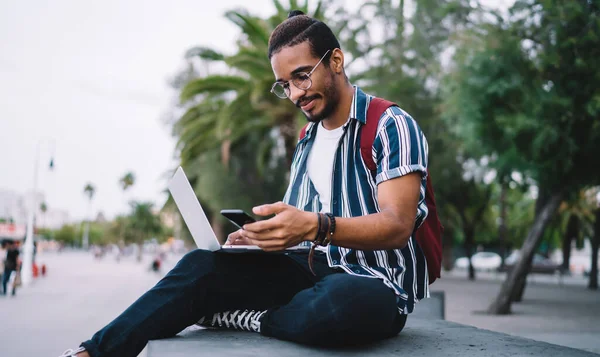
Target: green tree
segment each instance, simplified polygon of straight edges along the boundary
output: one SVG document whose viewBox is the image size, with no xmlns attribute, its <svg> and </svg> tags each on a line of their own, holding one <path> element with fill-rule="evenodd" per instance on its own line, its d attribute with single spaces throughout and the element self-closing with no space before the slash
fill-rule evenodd
<svg viewBox="0 0 600 357">
<path fill-rule="evenodd" d="M 42 212 L 43 221 L 46 221 L 45 220 L 46 213 L 48 209 L 46 202 L 42 202 L 41 204 L 40 202 L 40 207 L 39 207 L 41 214 Z M 40 225 L 40 226 L 44 226 L 44 223 L 46 222 L 42 222 Z"/>
<path fill-rule="evenodd" d="M 127 172 L 124 176 L 119 179 L 119 183 L 121 187 L 124 192 L 128 190 L 129 188 L 135 184 L 136 178 L 135 174 L 132 172 Z"/>
<path fill-rule="evenodd" d="M 128 226 L 129 234 L 125 236 L 128 238 L 127 243 L 134 243 L 138 245 L 138 254 L 137 258 L 140 262 L 142 258 L 142 246 L 145 240 L 156 236 L 162 233 L 162 225 L 159 216 L 154 213 L 153 210 L 154 204 L 149 202 L 134 202 L 136 201 L 130 203 L 132 211 L 128 219 Z"/>
<path fill-rule="evenodd" d="M 92 201 L 96 191 L 95 187 L 92 183 L 87 183 L 84 188 L 84 193 L 88 198 L 89 201 L 85 227 L 82 239 L 82 245 L 83 249 L 87 249 L 89 244 L 89 237 L 91 209 Z"/>
<path fill-rule="evenodd" d="M 396 102 L 416 119 L 426 135 L 429 146 L 429 171 L 435 190 L 439 214 L 445 229 L 443 240 L 445 269 L 452 269 L 452 249 L 455 239 L 462 236 L 469 258 L 477 237 L 476 232 L 481 232 L 486 228 L 482 217 L 487 214 L 491 189 L 482 183 L 463 179 L 463 166 L 470 158 L 463 148 L 462 139 L 453 133 L 448 123 L 440 119 L 443 112 L 439 82 L 443 79 L 444 69 L 441 64 L 444 51 L 449 47 L 453 47 L 457 41 L 452 34 L 477 22 L 481 12 L 476 3 L 458 0 L 435 1 L 431 0 L 414 2 L 414 11 L 408 11 L 409 4 L 404 1 L 379 0 L 365 2 L 356 13 L 348 13 L 342 6 L 333 17 L 333 26 L 339 33 L 343 48 L 352 55 L 349 65 L 352 72 L 350 78 L 370 93 Z M 354 70 L 353 63 L 363 64 L 364 70 Z M 474 279 L 474 271 L 471 266 L 469 276 Z M 375 24 L 379 24 L 386 31 L 382 30 Z"/>
<path fill-rule="evenodd" d="M 317 18 L 322 18 L 323 8 L 320 1 L 312 12 L 307 1 L 302 4 L 290 0 L 289 8 L 274 0 L 275 14 L 265 19 L 255 16 L 245 10 L 229 11 L 225 15 L 241 32 L 236 51 L 229 56 L 207 47 L 195 47 L 189 50 L 186 56 L 190 64 L 171 84 L 180 88 L 181 106 L 179 110 L 185 112 L 173 123 L 173 134 L 178 140 L 177 148 L 181 165 L 185 170 L 209 218 L 218 237 L 224 239 L 223 220 L 218 213 L 222 208 L 240 208 L 248 210 L 255 204 L 280 200 L 285 190 L 286 172 L 290 166 L 297 139 L 301 114 L 290 101 L 279 99 L 269 92 L 274 81 L 272 70 L 267 58 L 269 34 L 287 15 L 291 9 L 299 9 Z M 197 77 L 205 64 L 224 65 L 226 73 L 210 71 Z"/>
<path fill-rule="evenodd" d="M 568 199 L 562 202 L 558 210 L 558 214 L 555 218 L 556 223 L 559 227 L 559 230 L 562 235 L 561 241 L 563 261 L 561 268 L 564 273 L 569 271 L 572 241 L 576 241 L 578 246 L 582 246 L 585 237 L 592 237 L 594 233 L 593 227 L 595 211 L 597 205 L 596 198 L 597 190 L 591 189 L 589 190 L 582 190 L 574 194 Z"/>
<path fill-rule="evenodd" d="M 63 225 L 60 229 L 55 232 L 54 237 L 56 241 L 64 244 L 73 246 L 79 243 L 77 236 L 77 230 L 74 225 Z"/>
<path fill-rule="evenodd" d="M 126 191 L 135 184 L 136 178 L 134 173 L 130 171 L 126 173 L 119 180 L 119 184 L 121 187 L 123 191 L 123 192 L 125 196 Z M 121 233 L 120 231 L 120 236 L 121 240 L 124 240 L 123 236 L 124 232 L 123 230 Z"/>
<path fill-rule="evenodd" d="M 273 135 L 283 140 L 286 162 L 290 165 L 297 140 L 299 112 L 290 101 L 280 99 L 269 92 L 274 81 L 270 62 L 266 59 L 269 35 L 276 26 L 287 18 L 288 12 L 293 9 L 299 9 L 316 18 L 322 18 L 322 5 L 319 1 L 314 11 L 310 11 L 307 0 L 303 5 L 291 0 L 289 8 L 285 8 L 278 0 L 274 0 L 275 14 L 266 19 L 252 15 L 245 10 L 229 11 L 224 16 L 238 27 L 241 33 L 236 52 L 229 56 L 207 47 L 195 47 L 188 51 L 187 58 L 198 58 L 206 62 L 215 62 L 224 64 L 228 69 L 229 74 L 210 74 L 189 81 L 183 88 L 180 95 L 182 102 L 192 102 L 191 106 L 176 124 L 182 163 L 186 162 L 208 149 L 218 147 L 224 148 L 223 161 L 227 163 L 227 146 L 246 139 L 250 132 L 256 134 L 260 133 L 264 142 L 271 143 Z"/>
<path fill-rule="evenodd" d="M 598 183 L 599 167 L 590 168 L 594 153 L 600 152 L 600 123 L 597 118 L 600 111 L 600 91 L 594 84 L 600 77 L 600 66 L 597 59 L 600 54 L 600 20 L 597 6 L 587 1 L 575 1 L 559 3 L 552 1 L 518 0 L 512 8 L 508 21 L 484 27 L 479 36 L 467 36 L 472 43 L 459 52 L 456 70 L 453 74 L 448 99 L 448 107 L 453 109 L 456 126 L 465 140 L 476 143 L 479 150 L 497 159 L 493 162 L 502 176 L 512 171 L 517 171 L 534 180 L 539 192 L 535 209 L 535 220 L 521 249 L 520 259 L 505 281 L 499 294 L 488 310 L 491 314 L 509 314 L 511 302 L 522 295 L 525 279 L 535 251 L 542 239 L 544 231 L 559 207 L 560 202 L 570 193 Z"/>
</svg>

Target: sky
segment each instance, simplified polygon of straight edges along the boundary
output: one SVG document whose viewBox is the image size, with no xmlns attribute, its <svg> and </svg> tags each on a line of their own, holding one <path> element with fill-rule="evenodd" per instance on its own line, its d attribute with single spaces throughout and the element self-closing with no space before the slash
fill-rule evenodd
<svg viewBox="0 0 600 357">
<path fill-rule="evenodd" d="M 127 202 L 132 199 L 153 202 L 160 208 L 166 199 L 165 189 L 171 170 L 176 169 L 175 141 L 163 119 L 176 95 L 167 82 L 184 64 L 183 56 L 187 49 L 198 45 L 211 47 L 226 52 L 233 51 L 239 31 L 223 17 L 226 10 L 245 7 L 255 14 L 266 16 L 275 12 L 271 0 L 254 0 L 250 3 L 242 0 L 179 0 L 175 1 L 107 0 L 99 2 L 73 0 L 33 1 L 0 1 L 0 189 L 24 193 L 33 190 L 36 151 L 39 155 L 38 190 L 45 194 L 48 207 L 68 211 L 72 219 L 83 219 L 89 206 L 82 190 L 88 181 L 96 187 L 96 194 L 92 206 L 92 215 L 102 211 L 109 219 L 128 210 Z M 136 175 L 136 184 L 124 194 L 117 182 L 128 170 Z M 353 11 L 362 0 L 346 0 L 347 8 Z M 51 155 L 56 167 L 50 172 L 47 168 Z"/>
<path fill-rule="evenodd" d="M 40 153 L 38 187 L 45 194 L 48 207 L 67 210 L 73 219 L 80 219 L 86 216 L 87 202 L 82 190 L 88 181 L 97 188 L 92 207 L 93 216 L 100 211 L 110 218 L 127 210 L 127 201 L 131 199 L 153 201 L 159 208 L 164 202 L 168 173 L 178 164 L 174 155 L 175 141 L 163 119 L 176 95 L 168 86 L 168 81 L 184 63 L 183 57 L 186 50 L 195 45 L 209 46 L 226 52 L 233 50 L 238 31 L 223 16 L 223 12 L 249 4 L 239 0 L 180 0 L 172 2 L 131 0 L 125 1 L 111 0 L 98 2 L 71 0 L 37 1 L 0 1 L 0 189 L 24 193 L 33 189 L 34 163 L 38 144 Z M 253 0 L 251 11 L 262 16 L 274 12 L 271 0 Z M 117 182 L 128 170 L 134 172 L 138 181 L 125 195 Z M 46 167 L 53 152 L 55 168 L 51 173 Z"/>
</svg>

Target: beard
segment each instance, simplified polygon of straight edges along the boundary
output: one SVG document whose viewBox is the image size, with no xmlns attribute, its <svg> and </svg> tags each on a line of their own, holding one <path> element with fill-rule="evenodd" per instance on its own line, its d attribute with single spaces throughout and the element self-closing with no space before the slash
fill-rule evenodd
<svg viewBox="0 0 600 357">
<path fill-rule="evenodd" d="M 315 99 L 320 98 L 324 101 L 325 107 L 319 112 L 311 114 L 304 112 L 302 112 L 305 116 L 309 122 L 318 123 L 323 120 L 327 118 L 333 114 L 337 108 L 340 100 L 340 96 L 339 91 L 335 84 L 333 79 L 333 75 L 331 75 L 325 86 L 324 91 L 324 98 L 319 95 L 301 98 L 297 103 L 297 107 L 301 107 L 301 103 L 307 103 L 311 100 Z"/>
</svg>

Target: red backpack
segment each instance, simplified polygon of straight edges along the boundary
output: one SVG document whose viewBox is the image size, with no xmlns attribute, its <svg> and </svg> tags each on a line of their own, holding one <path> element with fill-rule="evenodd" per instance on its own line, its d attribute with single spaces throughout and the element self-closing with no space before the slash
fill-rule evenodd
<svg viewBox="0 0 600 357">
<path fill-rule="evenodd" d="M 416 231 L 416 239 L 426 259 L 430 284 L 441 276 L 442 244 L 442 237 L 443 227 L 438 217 L 435 201 L 434 191 L 431 182 L 431 176 L 428 171 L 425 200 L 428 210 L 428 214 L 425 220 Z M 360 147 L 362 159 L 372 172 L 376 172 L 377 167 L 372 157 L 372 148 L 375 138 L 379 120 L 385 111 L 392 106 L 398 106 L 394 103 L 380 98 L 373 98 L 368 107 L 366 124 L 362 127 Z M 308 124 L 301 130 L 300 139 L 304 138 Z"/>
</svg>

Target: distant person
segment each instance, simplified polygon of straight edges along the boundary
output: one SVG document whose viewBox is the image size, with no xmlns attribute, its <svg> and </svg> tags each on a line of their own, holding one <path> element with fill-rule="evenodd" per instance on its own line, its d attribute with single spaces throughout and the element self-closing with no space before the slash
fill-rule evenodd
<svg viewBox="0 0 600 357">
<path fill-rule="evenodd" d="M 18 273 L 19 261 L 19 250 L 18 243 L 13 241 L 8 247 L 5 264 L 4 274 L 2 280 L 3 291 L 3 295 L 7 295 L 7 286 L 13 271 L 16 275 Z M 16 284 L 13 284 L 12 289 L 12 296 L 16 295 Z"/>
<path fill-rule="evenodd" d="M 2 241 L 0 245 L 0 281 L 3 281 L 4 271 L 5 262 L 7 254 L 7 248 L 6 248 L 8 244 L 6 241 Z"/>
<path fill-rule="evenodd" d="M 398 335 L 418 301 L 428 296 L 428 275 L 425 257 L 416 240 L 415 232 L 428 214 L 425 198 L 427 179 L 428 148 L 426 138 L 413 118 L 397 106 L 370 106 L 374 98 L 349 82 L 344 69 L 345 55 L 329 26 L 296 10 L 270 34 L 268 55 L 275 77 L 271 92 L 281 99 L 292 101 L 303 113 L 309 122 L 305 137 L 298 142 L 291 169 L 289 186 L 283 202 L 254 207 L 254 215 L 274 217 L 246 225 L 228 236 L 229 244 L 254 244 L 266 251 L 277 251 L 300 245 L 309 246 L 312 250 L 281 254 L 230 254 L 199 249 L 186 254 L 168 274 L 120 315 L 74 351 L 69 349 L 62 356 L 136 357 L 150 340 L 171 337 L 191 325 L 245 330 L 280 339 L 311 345 L 342 345 L 371 342 Z M 377 168 L 372 171 L 361 156 L 360 134 L 372 109 L 371 118 L 375 113 L 374 139 L 368 152 Z"/>
</svg>

